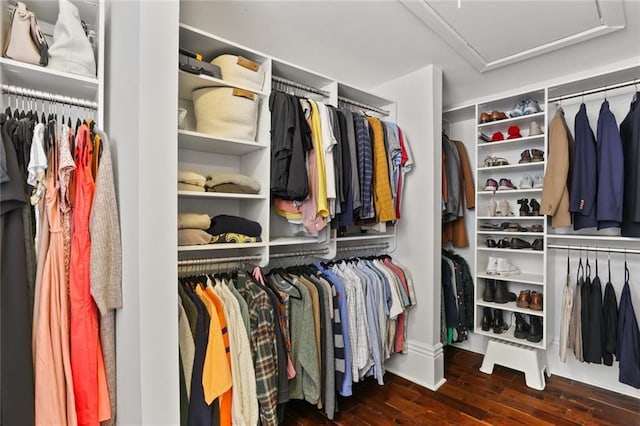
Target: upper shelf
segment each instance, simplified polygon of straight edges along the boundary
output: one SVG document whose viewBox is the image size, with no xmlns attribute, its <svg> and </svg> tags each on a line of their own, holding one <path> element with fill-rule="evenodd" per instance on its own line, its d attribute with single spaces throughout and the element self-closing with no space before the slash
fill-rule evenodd
<svg viewBox="0 0 640 426">
<path fill-rule="evenodd" d="M 213 87 L 227 87 L 238 88 L 252 92 L 264 96 L 268 94 L 263 91 L 255 91 L 254 89 L 240 85 L 224 80 L 200 74 L 201 75 L 185 72 L 179 69 L 178 73 L 179 77 L 179 98 L 184 99 L 192 99 L 192 95 L 193 91 L 200 88 Z"/>
<path fill-rule="evenodd" d="M 230 138 L 220 138 L 210 135 L 193 131 L 185 130 L 178 130 L 178 147 L 181 149 L 229 155 L 241 155 L 267 148 L 266 145 L 253 141 Z"/>
<path fill-rule="evenodd" d="M 98 92 L 99 82 L 97 78 L 86 77 L 39 66 L 16 61 L 2 57 L 0 61 L 3 83 L 10 85 L 72 97 L 79 98 L 91 101 L 96 101 Z"/>
<path fill-rule="evenodd" d="M 482 131 L 489 131 L 491 132 L 503 129 L 505 132 L 509 126 L 518 125 L 522 131 L 523 130 L 528 129 L 532 121 L 537 121 L 540 126 L 544 128 L 544 123 L 545 111 L 541 112 L 517 117 L 483 123 L 478 124 L 478 129 Z"/>
<path fill-rule="evenodd" d="M 246 48 L 235 43 L 188 25 L 181 23 L 179 27 L 179 43 L 180 47 L 188 49 L 194 52 L 200 53 L 205 61 L 209 62 L 214 58 L 223 54 L 231 54 L 241 56 L 261 64 L 267 61 L 267 57 L 254 50 Z"/>
</svg>

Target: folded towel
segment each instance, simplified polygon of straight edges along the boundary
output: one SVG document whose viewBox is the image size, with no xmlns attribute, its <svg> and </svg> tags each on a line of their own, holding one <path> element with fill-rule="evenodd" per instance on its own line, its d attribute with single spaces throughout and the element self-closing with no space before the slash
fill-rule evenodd
<svg viewBox="0 0 640 426">
<path fill-rule="evenodd" d="M 260 182 L 253 178 L 248 176 L 235 173 L 212 173 L 207 176 L 205 186 L 209 192 L 232 192 L 256 194 L 260 192 L 261 188 Z"/>
<path fill-rule="evenodd" d="M 194 172 L 186 171 L 178 171 L 178 182 L 204 187 L 207 179 L 204 176 Z"/>
<path fill-rule="evenodd" d="M 225 215 L 219 215 L 212 218 L 211 225 L 207 231 L 212 235 L 218 235 L 228 233 L 242 234 L 251 237 L 260 237 L 262 230 L 261 225 L 258 223 L 241 217 Z"/>
<path fill-rule="evenodd" d="M 212 240 L 212 236 L 206 232 L 200 229 L 182 229 L 178 231 L 178 246 L 201 245 L 209 244 Z"/>
<path fill-rule="evenodd" d="M 256 243 L 262 240 L 258 237 L 258 238 L 236 233 L 223 233 L 225 234 L 213 235 L 212 238 L 211 243 Z"/>
<path fill-rule="evenodd" d="M 184 183 L 178 182 L 178 190 L 181 191 L 205 192 L 205 188 L 202 186 Z"/>
<path fill-rule="evenodd" d="M 211 225 L 211 221 L 210 217 L 206 214 L 194 213 L 178 213 L 178 229 L 196 229 L 207 230 Z"/>
</svg>

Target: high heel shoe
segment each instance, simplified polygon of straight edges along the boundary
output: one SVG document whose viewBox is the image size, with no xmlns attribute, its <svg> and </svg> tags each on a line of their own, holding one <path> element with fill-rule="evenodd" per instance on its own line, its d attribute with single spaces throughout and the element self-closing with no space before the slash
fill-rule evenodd
<svg viewBox="0 0 640 426">
<path fill-rule="evenodd" d="M 540 214 L 540 205 L 538 201 L 534 199 L 531 199 L 530 201 L 531 215 L 534 216 L 539 216 Z"/>
<path fill-rule="evenodd" d="M 528 202 L 529 204 L 529 200 L 525 198 L 521 199 L 520 198 L 517 202 L 520 206 L 520 216 L 529 216 L 529 211 L 530 213 Z"/>
</svg>

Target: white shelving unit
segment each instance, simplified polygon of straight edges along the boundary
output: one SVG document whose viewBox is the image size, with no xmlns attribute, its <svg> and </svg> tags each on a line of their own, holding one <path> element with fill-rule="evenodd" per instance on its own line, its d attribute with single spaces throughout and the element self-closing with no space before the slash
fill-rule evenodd
<svg viewBox="0 0 640 426">
<path fill-rule="evenodd" d="M 502 304 L 484 301 L 482 296 L 488 281 L 505 282 L 509 291 L 518 295 L 521 290 L 528 289 L 546 294 L 546 274 L 540 272 L 546 269 L 546 250 L 539 251 L 530 249 L 488 248 L 484 241 L 490 236 L 496 239 L 509 238 L 519 238 L 531 243 L 536 239 L 544 238 L 547 224 L 543 216 L 520 216 L 518 200 L 524 198 L 528 201 L 533 198 L 540 202 L 542 188 L 520 189 L 520 180 L 525 176 L 544 175 L 546 161 L 520 163 L 523 150 L 536 149 L 546 152 L 546 134 L 529 136 L 528 132 L 533 121 L 546 131 L 547 125 L 547 111 L 480 124 L 480 115 L 485 112 L 500 111 L 509 112 L 520 100 L 535 99 L 543 110 L 546 106 L 546 90 L 539 90 L 475 105 L 476 131 L 478 137 L 476 148 L 477 159 L 476 180 L 479 189 L 476 193 L 476 211 L 480 212 L 476 218 L 475 253 L 475 280 L 474 333 L 492 338 L 491 346 L 509 345 L 509 350 L 523 351 L 544 350 L 547 346 L 547 302 L 542 311 L 518 308 L 514 301 Z M 523 314 L 527 320 L 543 320 L 543 339 L 537 343 L 514 337 L 515 321 L 514 313 Z M 489 257 L 503 257 L 520 269 L 520 274 L 505 276 L 485 273 Z M 505 322 L 509 327 L 505 333 L 495 333 L 491 330 L 485 332 L 481 327 L 485 310 L 500 312 Z M 481 224 L 497 224 L 514 221 L 524 228 L 536 223 L 542 226 L 542 232 L 527 232 L 481 229 Z M 510 126 L 518 126 L 522 138 L 490 142 L 479 139 L 480 132 L 490 137 L 495 132 L 501 132 L 505 137 Z M 503 178 L 511 179 L 517 190 L 485 191 L 485 181 L 490 178 L 498 181 Z M 488 206 L 492 198 L 499 204 L 503 199 L 509 203 L 513 216 L 489 216 Z M 484 167 L 485 156 L 500 157 L 508 161 L 509 165 Z M 501 362 L 491 354 L 497 353 L 493 350 L 485 354 L 485 364 L 490 365 Z"/>
</svg>

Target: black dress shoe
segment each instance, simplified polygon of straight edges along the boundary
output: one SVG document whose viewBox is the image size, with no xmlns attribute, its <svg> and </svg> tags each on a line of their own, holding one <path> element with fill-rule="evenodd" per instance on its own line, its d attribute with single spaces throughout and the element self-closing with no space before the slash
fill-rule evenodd
<svg viewBox="0 0 640 426">
<path fill-rule="evenodd" d="M 481 327 L 483 331 L 489 331 L 493 326 L 493 321 L 492 312 L 490 308 L 488 307 L 484 307 L 483 312 L 483 316 L 482 320 Z"/>
<path fill-rule="evenodd" d="M 543 336 L 543 322 L 541 317 L 537 316 L 530 315 L 530 322 L 531 324 L 529 332 L 527 334 L 526 339 L 530 342 L 536 343 L 541 341 Z"/>
<path fill-rule="evenodd" d="M 515 249 L 527 249 L 531 248 L 531 244 L 523 239 L 517 238 L 515 238 L 515 237 L 511 239 L 509 244 L 510 248 Z"/>
<path fill-rule="evenodd" d="M 544 243 L 542 238 L 536 238 L 533 242 L 531 246 L 531 247 L 533 250 L 542 251 L 544 247 Z"/>
<path fill-rule="evenodd" d="M 482 297 L 483 301 L 488 302 L 492 302 L 495 300 L 496 284 L 495 280 L 491 279 L 485 279 L 485 285 Z"/>
<path fill-rule="evenodd" d="M 496 334 L 501 334 L 505 332 L 508 328 L 505 323 L 503 317 L 503 311 L 499 309 L 495 309 L 493 315 L 493 332 Z"/>
<path fill-rule="evenodd" d="M 495 240 L 491 237 L 489 237 L 486 241 L 486 243 L 487 247 L 492 248 L 498 247 L 497 246 L 497 244 Z"/>
<path fill-rule="evenodd" d="M 494 297 L 494 303 L 504 304 L 509 302 L 511 297 L 508 290 L 506 281 L 497 281 L 496 285 Z"/>
<path fill-rule="evenodd" d="M 514 337 L 520 339 L 526 339 L 528 334 L 529 334 L 530 328 L 529 324 L 525 320 L 524 314 L 519 313 L 515 313 L 516 320 L 516 324 L 514 333 Z"/>
<path fill-rule="evenodd" d="M 507 238 L 503 238 L 497 243 L 497 247 L 500 248 L 509 248 L 509 239 Z"/>
</svg>

